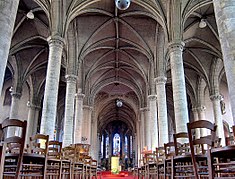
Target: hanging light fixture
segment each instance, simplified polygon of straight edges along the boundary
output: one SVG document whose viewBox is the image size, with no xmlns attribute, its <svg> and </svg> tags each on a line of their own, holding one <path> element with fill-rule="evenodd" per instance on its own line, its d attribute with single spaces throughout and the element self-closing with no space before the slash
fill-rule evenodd
<svg viewBox="0 0 235 179">
<path fill-rule="evenodd" d="M 118 9 L 121 10 L 125 10 L 129 8 L 131 0 L 115 0 L 115 4 Z"/>
<path fill-rule="evenodd" d="M 116 106 L 118 107 L 122 107 L 123 103 L 120 99 L 117 99 L 116 102 Z"/>
<path fill-rule="evenodd" d="M 31 9 L 26 15 L 26 17 L 30 19 L 34 19 L 34 15 Z"/>
<path fill-rule="evenodd" d="M 203 18 L 202 18 L 199 23 L 199 28 L 205 28 L 207 25 L 207 23 L 205 19 Z"/>
</svg>

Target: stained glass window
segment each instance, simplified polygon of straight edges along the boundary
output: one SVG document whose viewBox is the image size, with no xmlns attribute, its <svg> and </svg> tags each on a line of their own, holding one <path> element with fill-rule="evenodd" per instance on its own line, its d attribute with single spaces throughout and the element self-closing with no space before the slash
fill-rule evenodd
<svg viewBox="0 0 235 179">
<path fill-rule="evenodd" d="M 119 156 L 120 154 L 120 136 L 117 132 L 114 136 L 113 141 L 113 153 L 115 156 Z"/>
</svg>

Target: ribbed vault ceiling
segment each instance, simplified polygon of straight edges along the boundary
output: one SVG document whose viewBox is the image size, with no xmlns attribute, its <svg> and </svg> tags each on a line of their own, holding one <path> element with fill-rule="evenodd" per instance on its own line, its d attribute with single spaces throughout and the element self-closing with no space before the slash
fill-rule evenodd
<svg viewBox="0 0 235 179">
<path fill-rule="evenodd" d="M 77 38 L 75 38 L 77 55 L 76 56 L 79 65 L 74 68 L 82 67 L 82 77 L 81 81 L 83 92 L 86 96 L 85 103 L 89 105 L 94 105 L 98 122 L 99 130 L 103 130 L 107 125 L 113 121 L 123 121 L 134 133 L 139 114 L 139 109 L 147 106 L 147 97 L 150 93 L 152 84 L 151 76 L 158 77 L 160 60 L 165 59 L 161 63 L 165 65 L 168 80 L 167 83 L 167 91 L 168 113 L 173 119 L 173 107 L 172 90 L 169 60 L 167 56 L 167 50 L 162 50 L 162 56 L 159 55 L 159 47 L 166 49 L 168 36 L 173 29 L 167 29 L 167 11 L 169 3 L 167 0 L 156 1 L 152 0 L 148 1 L 133 0 L 129 9 L 125 11 L 116 10 L 113 0 L 90 1 L 84 2 L 79 5 L 79 1 L 67 0 L 65 4 L 73 10 L 69 15 L 75 19 L 72 22 Z M 43 97 L 47 62 L 48 60 L 48 44 L 46 40 L 50 33 L 49 27 L 52 20 L 47 18 L 48 12 L 44 12 L 47 8 L 42 8 L 32 0 L 21 0 L 20 3 L 15 26 L 10 54 L 5 77 L 5 81 L 12 80 L 16 87 L 20 88 L 20 84 L 27 82 L 31 99 L 40 103 Z M 182 10 L 184 26 L 183 38 L 185 43 L 185 47 L 183 52 L 187 91 L 190 106 L 196 104 L 199 96 L 197 86 L 201 78 L 209 90 L 211 90 L 211 85 L 210 81 L 213 75 L 214 68 L 220 71 L 221 79 L 225 80 L 223 67 L 218 67 L 215 59 L 222 58 L 212 1 L 208 0 L 204 0 L 192 1 L 184 1 L 182 6 L 186 9 Z M 59 104 L 63 104 L 65 96 L 65 76 L 67 68 L 67 54 L 66 49 L 63 55 L 60 89 Z M 198 26 L 201 18 L 206 19 L 207 23 L 206 27 L 201 30 Z M 34 20 L 26 19 L 26 13 L 32 9 L 35 16 Z M 124 102 L 122 108 L 117 108 L 115 104 L 115 99 L 120 99 Z M 50 1 L 44 0 L 37 0 L 41 6 L 50 4 Z M 82 8 L 83 3 L 85 8 Z"/>
</svg>

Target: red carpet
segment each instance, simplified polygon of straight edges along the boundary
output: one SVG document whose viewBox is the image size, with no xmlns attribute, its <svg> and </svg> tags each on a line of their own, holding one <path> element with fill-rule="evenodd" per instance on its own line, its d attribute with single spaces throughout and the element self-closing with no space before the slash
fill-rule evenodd
<svg viewBox="0 0 235 179">
<path fill-rule="evenodd" d="M 134 178 L 131 173 L 130 173 L 126 171 L 122 171 L 118 174 L 113 174 L 109 171 L 104 171 L 101 173 L 102 179 L 134 179 Z"/>
</svg>

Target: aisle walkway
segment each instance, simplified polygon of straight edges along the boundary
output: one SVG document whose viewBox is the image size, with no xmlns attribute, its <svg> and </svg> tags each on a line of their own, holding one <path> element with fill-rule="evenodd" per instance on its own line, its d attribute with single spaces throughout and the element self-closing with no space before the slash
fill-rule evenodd
<svg viewBox="0 0 235 179">
<path fill-rule="evenodd" d="M 114 175 L 116 174 L 111 174 L 111 172 L 109 171 L 103 171 L 101 175 L 102 177 L 100 178 L 105 179 L 134 179 L 134 175 L 133 177 L 132 173 L 124 171 L 120 172 L 121 173 Z"/>
</svg>

